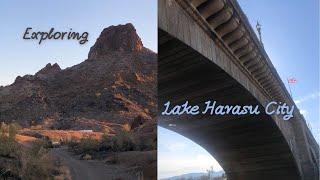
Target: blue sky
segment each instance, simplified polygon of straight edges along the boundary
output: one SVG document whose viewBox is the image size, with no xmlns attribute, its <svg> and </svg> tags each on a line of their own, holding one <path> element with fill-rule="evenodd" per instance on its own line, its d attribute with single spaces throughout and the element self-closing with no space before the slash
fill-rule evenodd
<svg viewBox="0 0 320 180">
<path fill-rule="evenodd" d="M 252 26 L 255 27 L 257 19 L 262 26 L 262 38 L 265 49 L 283 81 L 287 85 L 286 79 L 292 77 L 297 78 L 297 83 L 291 86 L 293 98 L 296 102 L 298 107 L 311 127 L 314 134 L 318 142 L 320 141 L 319 104 L 319 7 L 319 2 L 315 0 L 290 0 L 285 1 L 273 0 L 237 0 L 247 16 Z M 158 166 L 160 178 L 194 172 L 204 172 L 212 166 L 217 170 L 221 169 L 211 155 L 198 145 L 191 141 L 171 131 L 162 128 L 158 128 L 158 139 L 159 143 L 158 150 Z"/>
<path fill-rule="evenodd" d="M 89 1 L 85 0 L 69 1 L 62 0 L 50 1 L 40 1 L 32 0 L 28 1 L 8 0 L 4 0 L 0 2 L 0 21 L 1 25 L 0 32 L 2 42 L 0 45 L 1 62 L 0 69 L 0 85 L 6 85 L 11 84 L 18 75 L 33 74 L 50 62 L 53 63 L 57 62 L 63 69 L 79 63 L 86 59 L 90 48 L 103 29 L 111 25 L 124 24 L 130 22 L 134 25 L 145 46 L 157 52 L 157 0 L 141 0 L 137 1 L 127 0 L 99 0 Z M 89 32 L 89 42 L 83 45 L 79 45 L 78 41 L 64 40 L 49 40 L 42 42 L 40 46 L 36 41 L 27 41 L 22 39 L 23 33 L 27 27 L 31 27 L 36 31 L 49 31 L 52 26 L 57 30 L 62 31 L 67 31 L 71 28 L 75 31 L 81 33 L 85 31 Z"/>
</svg>

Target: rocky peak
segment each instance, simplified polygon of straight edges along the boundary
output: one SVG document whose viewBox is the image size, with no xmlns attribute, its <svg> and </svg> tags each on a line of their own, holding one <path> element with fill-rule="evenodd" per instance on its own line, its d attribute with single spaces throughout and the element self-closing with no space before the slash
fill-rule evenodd
<svg viewBox="0 0 320 180">
<path fill-rule="evenodd" d="M 43 75 L 53 74 L 57 72 L 61 71 L 61 70 L 60 66 L 56 63 L 52 65 L 50 64 L 52 63 L 48 63 L 46 66 L 35 74 L 36 76 Z"/>
<path fill-rule="evenodd" d="M 89 59 L 93 59 L 101 56 L 111 51 L 116 51 L 129 52 L 140 51 L 143 49 L 143 45 L 141 40 L 136 31 L 135 27 L 130 23 L 128 23 L 128 24 L 115 26 L 111 26 L 103 30 L 93 47 L 91 47 L 88 57 Z"/>
</svg>

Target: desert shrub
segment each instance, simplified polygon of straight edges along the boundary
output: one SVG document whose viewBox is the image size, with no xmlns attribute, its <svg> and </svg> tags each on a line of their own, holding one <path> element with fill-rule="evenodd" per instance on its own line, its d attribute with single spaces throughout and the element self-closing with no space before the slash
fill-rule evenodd
<svg viewBox="0 0 320 180">
<path fill-rule="evenodd" d="M 131 132 L 129 132 L 125 130 L 119 132 L 114 136 L 110 136 L 106 134 L 103 135 L 100 145 L 100 149 L 103 150 L 118 152 L 125 151 L 131 151 L 136 149 L 136 143 L 134 142 L 134 138 Z"/>
<path fill-rule="evenodd" d="M 33 148 L 29 149 L 29 156 L 41 156 L 47 153 L 49 151 L 45 148 L 46 142 L 45 140 L 37 140 L 33 142 L 32 143 L 32 147 Z"/>
<path fill-rule="evenodd" d="M 12 123 L 8 125 L 8 135 L 9 139 L 14 140 L 17 133 L 19 129 L 21 129 L 20 125 L 16 123 Z"/>
<path fill-rule="evenodd" d="M 121 131 L 114 136 L 113 137 L 113 141 L 114 141 L 112 150 L 115 151 L 130 151 L 135 150 L 135 144 L 134 139 L 132 133 L 131 133 L 127 131 Z"/>
<path fill-rule="evenodd" d="M 71 139 L 71 140 L 67 142 L 67 145 L 70 150 L 71 150 L 75 149 L 78 145 L 79 144 L 75 139 Z"/>
<path fill-rule="evenodd" d="M 127 123 L 123 125 L 122 126 L 122 130 L 126 132 L 130 132 L 131 130 L 131 125 Z"/>
<path fill-rule="evenodd" d="M 15 147 L 10 149 L 11 152 L 10 157 L 11 161 L 4 168 L 8 170 L 14 177 L 19 177 L 25 180 L 48 179 L 51 177 L 51 173 L 54 168 L 54 166 L 48 156 L 47 152 L 43 146 L 44 143 L 40 141 L 33 143 L 32 149 L 25 149 L 15 142 L 13 141 L 11 147 Z M 1 148 L 6 147 L 9 149 L 7 144 L 1 144 Z"/>
<path fill-rule="evenodd" d="M 7 157 L 16 157 L 18 152 L 17 153 L 18 149 L 17 146 L 18 146 L 16 142 L 12 140 L 11 140 L 8 138 L 0 138 L 0 156 Z"/>
<path fill-rule="evenodd" d="M 93 154 L 95 152 L 99 151 L 99 141 L 95 139 L 89 138 L 82 138 L 79 143 L 78 146 L 78 153 L 82 153 Z"/>
<path fill-rule="evenodd" d="M 100 146 L 100 150 L 103 151 L 112 151 L 114 144 L 115 140 L 114 142 L 113 136 L 112 138 L 108 133 L 104 133 L 101 139 Z"/>
<path fill-rule="evenodd" d="M 92 158 L 92 156 L 88 154 L 83 154 L 80 158 L 84 160 L 91 160 Z"/>
<path fill-rule="evenodd" d="M 155 139 L 151 137 L 146 137 L 138 135 L 133 138 L 135 138 L 136 146 L 136 150 L 142 151 L 146 151 L 155 150 L 157 149 L 157 143 L 156 139 Z"/>
<path fill-rule="evenodd" d="M 134 134 L 134 132 L 123 129 L 116 134 L 112 136 L 106 131 L 100 140 L 96 140 L 91 138 L 84 138 L 79 141 L 80 142 L 72 140 L 68 142 L 68 146 L 69 150 L 77 154 L 87 154 L 92 155 L 95 159 L 97 154 L 98 157 L 100 152 L 113 152 L 136 151 L 144 151 L 155 150 L 157 146 L 156 140 L 154 137 L 142 136 Z"/>
<path fill-rule="evenodd" d="M 26 153 L 22 159 L 22 167 L 20 173 L 20 177 L 23 177 L 23 179 L 28 180 L 45 179 L 49 179 L 49 177 L 52 177 L 52 172 L 54 172 L 54 165 L 52 161 L 49 158 L 48 154 L 44 153 L 41 149 L 41 148 L 36 147 L 35 149 L 31 151 Z M 38 151 L 38 152 L 39 153 L 35 154 L 34 153 Z"/>
<path fill-rule="evenodd" d="M 103 128 L 103 133 L 107 135 L 111 133 L 111 130 L 108 126 L 107 128 Z"/>
<path fill-rule="evenodd" d="M 7 134 L 8 130 L 8 125 L 3 122 L 0 124 L 0 136 L 5 136 Z"/>
<path fill-rule="evenodd" d="M 16 124 L 11 124 L 7 125 L 2 122 L 0 129 L 0 156 L 7 164 L 0 164 L 0 169 L 10 174 L 10 176 L 16 179 L 32 180 L 41 179 L 51 179 L 54 166 L 47 153 L 48 152 L 45 147 L 46 141 L 42 140 L 38 140 L 33 143 L 30 149 L 29 148 L 25 148 L 16 142 L 15 139 L 16 134 L 20 127 Z"/>
<path fill-rule="evenodd" d="M 3 123 L 2 122 L 0 129 L 0 156 L 9 157 L 17 157 L 19 152 L 18 151 L 19 149 L 17 144 L 15 141 L 15 136 L 17 131 L 15 127 L 17 126 L 13 125 L 7 125 Z"/>
<path fill-rule="evenodd" d="M 135 150 L 142 151 L 156 150 L 157 146 L 157 142 L 155 138 L 153 137 L 143 136 L 135 134 L 134 135 L 131 131 L 127 131 L 123 130 L 124 131 L 119 131 L 116 135 L 112 136 L 105 134 L 102 137 L 100 145 L 100 150 L 109 151 L 119 152 L 124 151 L 131 151 Z"/>
<path fill-rule="evenodd" d="M 20 157 L 21 165 L 21 170 L 19 171 L 20 177 L 24 177 L 22 178 L 28 180 L 43 179 L 47 179 L 52 176 L 51 175 L 51 174 L 54 170 L 54 165 L 48 155 L 48 151 L 45 147 L 47 143 L 45 140 L 37 140 L 32 143 L 32 144 L 31 148 L 24 151 L 21 158 Z"/>
<path fill-rule="evenodd" d="M 47 137 L 43 137 L 41 140 L 43 144 L 41 145 L 46 149 L 53 148 L 53 144 L 51 140 Z"/>
</svg>

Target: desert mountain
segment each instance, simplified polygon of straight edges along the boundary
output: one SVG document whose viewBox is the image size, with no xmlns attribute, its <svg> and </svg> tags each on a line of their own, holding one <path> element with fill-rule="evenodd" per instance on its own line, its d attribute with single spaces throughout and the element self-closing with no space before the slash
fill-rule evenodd
<svg viewBox="0 0 320 180">
<path fill-rule="evenodd" d="M 111 26 L 103 30 L 96 42 L 88 54 L 88 59 L 77 65 L 62 70 L 58 64 L 48 64 L 42 69 L 34 75 L 26 75 L 22 77 L 17 77 L 14 83 L 5 87 L 0 87 L 0 121 L 9 122 L 15 121 L 21 125 L 27 127 L 32 125 L 45 124 L 54 128 L 88 128 L 80 126 L 76 121 L 88 123 L 116 123 L 120 124 L 131 123 L 135 118 L 142 122 L 150 121 L 154 122 L 156 111 L 156 96 L 157 64 L 156 53 L 144 47 L 141 40 L 132 24 L 125 25 Z"/>
</svg>

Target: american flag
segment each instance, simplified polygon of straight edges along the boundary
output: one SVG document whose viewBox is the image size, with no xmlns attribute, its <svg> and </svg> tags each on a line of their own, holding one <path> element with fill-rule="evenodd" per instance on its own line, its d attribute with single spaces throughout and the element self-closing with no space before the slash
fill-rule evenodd
<svg viewBox="0 0 320 180">
<path fill-rule="evenodd" d="M 294 78 L 289 78 L 288 81 L 289 84 L 293 84 L 297 82 L 298 81 Z"/>
</svg>

